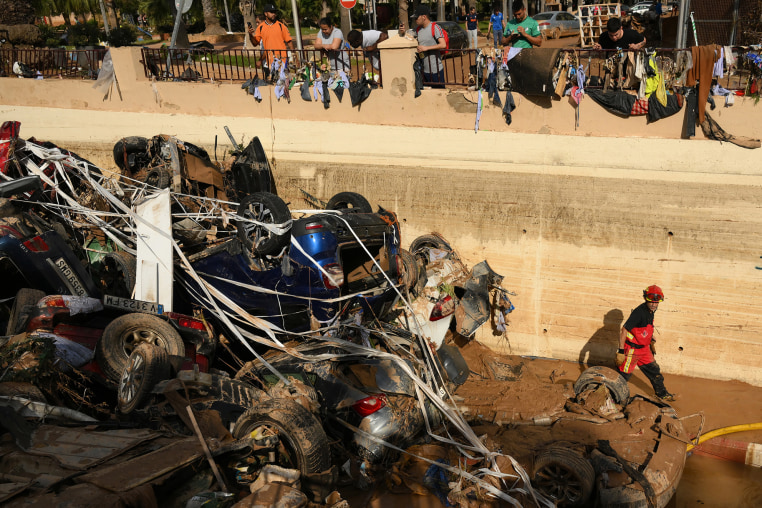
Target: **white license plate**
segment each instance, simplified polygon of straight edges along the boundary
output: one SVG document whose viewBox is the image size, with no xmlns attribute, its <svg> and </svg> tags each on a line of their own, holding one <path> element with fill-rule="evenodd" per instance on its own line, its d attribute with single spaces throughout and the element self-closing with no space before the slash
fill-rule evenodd
<svg viewBox="0 0 762 508">
<path fill-rule="evenodd" d="M 104 297 L 104 306 L 134 312 L 138 312 L 156 314 L 163 314 L 163 305 L 152 302 L 143 301 L 119 297 L 106 295 Z"/>
</svg>

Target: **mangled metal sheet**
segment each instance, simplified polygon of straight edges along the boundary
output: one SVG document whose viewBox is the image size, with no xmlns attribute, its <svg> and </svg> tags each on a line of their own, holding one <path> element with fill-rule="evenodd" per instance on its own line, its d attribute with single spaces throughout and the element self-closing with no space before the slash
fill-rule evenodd
<svg viewBox="0 0 762 508">
<path fill-rule="evenodd" d="M 84 470 L 117 456 L 143 443 L 159 437 L 161 435 L 149 429 L 124 429 L 101 431 L 78 428 L 68 428 L 49 425 L 43 425 L 32 432 L 29 446 L 24 448 L 27 453 L 53 457 L 63 466 L 73 469 Z"/>
<path fill-rule="evenodd" d="M 142 202 L 136 205 L 136 211 L 143 220 L 139 221 L 136 228 L 137 248 L 137 274 L 135 290 L 137 300 L 160 303 L 166 312 L 172 311 L 173 295 L 173 243 L 171 231 L 170 195 L 169 190 L 165 189 L 148 197 Z"/>
</svg>

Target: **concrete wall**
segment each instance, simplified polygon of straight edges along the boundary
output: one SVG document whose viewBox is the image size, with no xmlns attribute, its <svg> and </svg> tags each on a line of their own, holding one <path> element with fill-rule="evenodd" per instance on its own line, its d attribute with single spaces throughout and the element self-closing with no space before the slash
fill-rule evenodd
<svg viewBox="0 0 762 508">
<path fill-rule="evenodd" d="M 494 337 L 485 325 L 479 338 L 500 351 L 570 359 L 598 360 L 612 356 L 620 323 L 638 303 L 645 286 L 659 283 L 667 297 L 656 315 L 659 362 L 666 371 L 722 379 L 736 378 L 762 386 L 761 291 L 762 267 L 762 173 L 758 151 L 701 139 L 678 140 L 682 114 L 647 126 L 645 118 L 615 118 L 586 98 L 581 106 L 580 129 L 574 130 L 574 110 L 567 101 L 541 105 L 519 96 L 513 126 L 506 126 L 496 107 L 485 108 L 480 133 L 473 133 L 473 116 L 458 93 L 426 89 L 420 99 L 413 98 L 408 66 L 412 52 L 403 46 L 384 53 L 395 55 L 397 67 L 384 60 L 384 90 L 375 90 L 359 110 L 333 101 L 330 109 L 295 98 L 291 104 L 271 100 L 266 89 L 260 105 L 234 84 L 153 83 L 145 79 L 133 49 L 113 51 L 123 99 L 115 94 L 107 101 L 85 81 L 0 79 L 0 118 L 22 120 L 22 136 L 49 139 L 109 167 L 112 143 L 122 136 L 169 133 L 210 148 L 218 135 L 220 159 L 229 146 L 222 127 L 227 124 L 238 139 L 258 134 L 274 163 L 279 192 L 293 208 L 305 207 L 299 188 L 325 199 L 341 190 L 354 190 L 400 215 L 405 245 L 421 234 L 438 230 L 455 245 L 470 265 L 487 258 L 495 270 L 506 276 L 503 286 L 517 293 L 507 335 Z M 758 137 L 762 134 L 761 109 L 744 100 L 717 112 L 716 119 L 730 133 Z"/>
</svg>

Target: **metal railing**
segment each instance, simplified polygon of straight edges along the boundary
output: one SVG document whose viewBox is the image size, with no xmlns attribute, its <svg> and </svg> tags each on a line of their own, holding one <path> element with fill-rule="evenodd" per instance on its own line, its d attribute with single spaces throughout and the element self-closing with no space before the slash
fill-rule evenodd
<svg viewBox="0 0 762 508">
<path fill-rule="evenodd" d="M 31 74 L 25 77 L 34 77 L 51 78 L 55 77 L 68 78 L 93 79 L 98 75 L 107 48 L 69 50 L 65 49 L 37 48 L 23 49 L 1 47 L 0 52 L 0 73 L 4 76 L 15 76 L 13 69 L 14 63 L 19 62 L 30 70 Z"/>
<path fill-rule="evenodd" d="M 608 73 L 617 79 L 619 70 L 619 60 L 627 58 L 626 53 L 618 50 L 599 50 L 575 48 L 561 50 L 559 58 L 563 58 L 568 54 L 572 61 L 581 64 L 589 81 L 586 87 L 591 88 L 604 88 L 604 82 Z M 453 88 L 475 84 L 476 66 L 479 50 L 450 50 L 449 54 L 442 59 L 444 70 L 444 85 Z M 734 47 L 733 51 L 740 64 L 729 70 L 725 64 L 724 77 L 717 80 L 719 86 L 729 90 L 745 90 L 752 76 L 749 70 L 742 63 L 743 54 L 750 50 L 748 48 Z M 678 52 L 690 52 L 690 49 L 659 48 L 655 50 L 657 59 L 668 80 L 675 74 Z M 435 86 L 439 83 L 424 79 L 424 86 Z M 631 87 L 623 89 L 635 89 L 640 84 L 636 82 Z M 485 68 L 482 76 L 486 80 L 488 72 Z M 616 87 L 621 90 L 621 80 Z M 428 57 L 433 62 L 434 57 Z"/>
<path fill-rule="evenodd" d="M 365 73 L 371 73 L 378 77 L 377 83 L 381 84 L 381 67 L 380 58 L 375 60 L 362 50 L 348 50 L 331 52 L 331 56 L 320 50 L 285 50 L 271 51 L 256 49 L 251 50 L 235 49 L 220 50 L 194 49 L 142 48 L 142 61 L 146 77 L 153 77 L 159 80 L 212 82 L 219 81 L 242 82 L 255 78 L 268 81 L 270 67 L 273 59 L 288 60 L 292 74 L 306 64 L 316 65 L 319 71 L 321 67 L 345 71 L 350 81 L 356 81 Z M 374 69 L 372 63 L 376 63 L 379 69 Z"/>
</svg>

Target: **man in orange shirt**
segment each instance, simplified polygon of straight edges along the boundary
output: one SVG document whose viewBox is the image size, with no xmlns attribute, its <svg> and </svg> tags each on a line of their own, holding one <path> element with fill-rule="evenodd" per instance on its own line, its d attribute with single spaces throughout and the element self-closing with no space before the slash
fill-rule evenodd
<svg viewBox="0 0 762 508">
<path fill-rule="evenodd" d="M 294 43 L 287 28 L 281 21 L 277 20 L 276 7 L 271 4 L 264 5 L 265 20 L 256 27 L 248 30 L 250 40 L 256 48 L 262 40 L 264 52 L 264 58 L 268 69 L 271 63 L 274 58 L 285 60 L 288 52 L 276 50 L 294 50 Z"/>
</svg>

